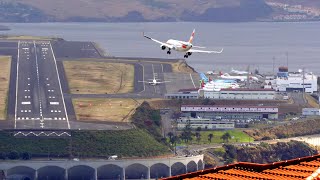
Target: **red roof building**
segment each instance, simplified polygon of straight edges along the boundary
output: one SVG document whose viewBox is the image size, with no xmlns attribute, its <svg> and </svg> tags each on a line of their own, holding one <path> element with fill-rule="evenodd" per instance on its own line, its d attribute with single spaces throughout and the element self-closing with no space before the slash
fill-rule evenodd
<svg viewBox="0 0 320 180">
<path fill-rule="evenodd" d="M 180 175 L 162 179 L 163 180 L 178 180 L 182 179 L 187 180 L 254 180 L 298 180 L 320 180 L 320 155 L 311 156 L 295 159 L 268 164 L 264 164 L 246 163 L 242 162 L 215 168 L 207 169 L 191 173 L 185 174 Z"/>
</svg>

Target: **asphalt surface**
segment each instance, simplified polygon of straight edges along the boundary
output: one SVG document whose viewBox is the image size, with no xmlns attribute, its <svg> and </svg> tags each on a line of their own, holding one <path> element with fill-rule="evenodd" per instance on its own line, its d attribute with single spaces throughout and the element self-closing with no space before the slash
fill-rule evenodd
<svg viewBox="0 0 320 180">
<path fill-rule="evenodd" d="M 16 95 L 15 122 L 15 128 L 22 129 L 70 129 L 67 113 L 60 82 L 59 75 L 50 41 L 18 41 L 18 47 L 17 70 L 18 68 L 16 83 L 17 88 Z M 10 93 L 14 93 L 11 90 Z"/>
<path fill-rule="evenodd" d="M 100 58 L 102 57 L 99 52 L 96 48 L 92 42 L 86 42 L 70 41 L 66 41 L 63 40 L 59 41 L 53 41 L 52 44 L 53 49 L 56 54 L 56 57 L 57 59 L 62 58 Z"/>
<path fill-rule="evenodd" d="M 191 73 L 165 73 L 165 80 L 173 82 L 180 82 L 178 83 L 168 83 L 167 85 L 167 89 L 168 93 L 173 93 L 178 92 L 179 89 L 189 89 L 198 88 L 200 84 L 199 83 L 199 75 L 195 73 L 189 74 Z"/>
<path fill-rule="evenodd" d="M 295 104 L 301 106 L 307 105 L 307 102 L 304 97 L 302 92 L 291 92 L 287 94 L 293 99 L 294 103 Z"/>
</svg>

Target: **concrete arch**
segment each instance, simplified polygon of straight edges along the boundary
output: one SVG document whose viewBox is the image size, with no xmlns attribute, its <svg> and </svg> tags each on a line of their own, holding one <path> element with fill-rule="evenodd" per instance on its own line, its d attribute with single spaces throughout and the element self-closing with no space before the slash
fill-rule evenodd
<svg viewBox="0 0 320 180">
<path fill-rule="evenodd" d="M 188 172 L 193 172 L 197 171 L 197 169 L 198 165 L 193 161 L 190 161 L 187 165 L 187 172 L 190 173 Z"/>
<path fill-rule="evenodd" d="M 186 167 L 183 163 L 179 162 L 174 163 L 171 167 L 171 175 L 174 176 L 182 174 L 185 174 L 186 172 Z"/>
<path fill-rule="evenodd" d="M 138 163 L 136 163 L 129 165 L 125 170 L 125 174 L 126 178 L 124 179 L 148 179 L 148 169 L 147 167 L 143 165 Z"/>
<path fill-rule="evenodd" d="M 94 180 L 95 178 L 95 169 L 89 166 L 83 165 L 76 165 L 78 166 L 74 166 L 68 169 L 68 180 Z"/>
<path fill-rule="evenodd" d="M 32 168 L 25 166 L 18 166 L 11 168 L 7 170 L 7 178 L 12 179 L 16 179 L 31 180 L 35 179 L 35 176 L 36 170 Z"/>
<path fill-rule="evenodd" d="M 204 165 L 202 160 L 200 159 L 198 162 L 198 170 L 203 170 L 203 166 L 204 168 L 203 164 Z"/>
<path fill-rule="evenodd" d="M 106 164 L 108 165 L 104 165 L 97 168 L 97 174 L 98 180 L 110 180 L 123 179 L 123 168 L 117 165 L 111 164 Z"/>
<path fill-rule="evenodd" d="M 166 165 L 162 163 L 158 163 L 153 165 L 150 167 L 150 175 L 151 177 L 149 178 L 154 179 L 168 177 L 170 176 L 170 171 L 169 173 L 170 169 L 169 166 Z"/>
<path fill-rule="evenodd" d="M 65 169 L 57 166 L 46 166 L 37 170 L 38 172 L 38 180 L 63 180 L 65 179 L 65 175 L 66 171 Z"/>
</svg>

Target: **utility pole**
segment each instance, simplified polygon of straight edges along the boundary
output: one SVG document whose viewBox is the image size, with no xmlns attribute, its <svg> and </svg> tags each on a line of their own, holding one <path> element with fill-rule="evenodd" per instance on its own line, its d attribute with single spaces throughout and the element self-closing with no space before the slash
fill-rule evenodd
<svg viewBox="0 0 320 180">
<path fill-rule="evenodd" d="M 288 56 L 288 52 L 286 52 L 286 59 L 287 63 L 286 61 L 287 65 L 288 70 L 289 69 L 289 65 L 287 64 L 289 64 L 288 60 L 289 62 Z"/>
<path fill-rule="evenodd" d="M 303 82 L 303 95 L 304 97 L 305 89 L 305 69 L 304 66 L 302 70 L 303 76 L 302 74 Z"/>
<path fill-rule="evenodd" d="M 275 75 L 275 57 L 273 55 L 273 75 Z"/>
</svg>

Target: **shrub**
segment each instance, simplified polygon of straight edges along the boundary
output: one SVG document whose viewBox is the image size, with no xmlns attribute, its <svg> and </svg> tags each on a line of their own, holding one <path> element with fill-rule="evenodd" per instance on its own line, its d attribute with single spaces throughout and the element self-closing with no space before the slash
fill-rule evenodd
<svg viewBox="0 0 320 180">
<path fill-rule="evenodd" d="M 12 160 L 20 159 L 19 158 L 19 153 L 16 151 L 12 151 L 8 154 L 8 158 Z"/>
</svg>

